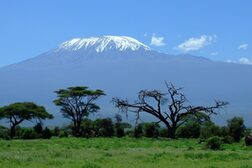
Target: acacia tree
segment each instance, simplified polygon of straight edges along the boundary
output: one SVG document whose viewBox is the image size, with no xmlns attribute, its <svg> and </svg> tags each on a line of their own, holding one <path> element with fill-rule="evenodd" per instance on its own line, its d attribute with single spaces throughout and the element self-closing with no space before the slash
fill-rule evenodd
<svg viewBox="0 0 252 168">
<path fill-rule="evenodd" d="M 53 117 L 53 115 L 49 114 L 43 106 L 39 106 L 34 103 L 30 102 L 21 102 L 23 103 L 17 102 L 19 103 L 14 103 L 0 108 L 0 118 L 5 118 L 9 120 L 10 124 L 11 133 L 10 135 L 12 139 L 15 135 L 15 131 L 16 127 L 24 121 L 26 120 L 30 121 L 34 119 L 42 120 L 43 119 L 52 119 Z"/>
<path fill-rule="evenodd" d="M 82 135 L 81 134 L 81 121 L 91 113 L 97 112 L 100 108 L 99 106 L 98 106 L 94 103 L 100 96 L 105 95 L 104 91 L 100 90 L 88 90 L 88 87 L 82 86 L 78 86 L 74 87 L 70 87 L 66 89 L 61 89 L 54 92 L 56 93 L 58 98 L 54 101 L 55 105 L 62 107 L 60 108 L 61 112 L 65 118 L 68 118 L 72 120 L 73 124 L 73 135 L 78 136 Z"/>
<path fill-rule="evenodd" d="M 138 99 L 135 103 L 131 103 L 126 99 L 113 98 L 113 103 L 114 101 L 116 107 L 127 114 L 128 111 L 132 112 L 136 114 L 136 120 L 140 120 L 140 114 L 145 113 L 149 114 L 153 116 L 158 120 L 157 123 L 163 123 L 167 127 L 168 131 L 168 137 L 174 139 L 176 134 L 176 129 L 185 123 L 189 117 L 189 116 L 196 115 L 200 113 L 204 113 L 208 115 L 217 114 L 216 110 L 219 109 L 228 104 L 227 102 L 221 101 L 215 101 L 215 105 L 207 107 L 203 106 L 195 106 L 188 104 L 188 101 L 183 93 L 181 92 L 182 88 L 175 88 L 174 84 L 169 84 L 165 82 L 167 90 L 167 92 L 162 93 L 161 91 L 155 90 L 141 90 L 138 95 Z"/>
</svg>

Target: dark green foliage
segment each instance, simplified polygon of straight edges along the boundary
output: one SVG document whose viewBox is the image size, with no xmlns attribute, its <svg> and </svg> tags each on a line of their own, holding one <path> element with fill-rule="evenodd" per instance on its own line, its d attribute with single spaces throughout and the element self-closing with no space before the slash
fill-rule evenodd
<svg viewBox="0 0 252 168">
<path fill-rule="evenodd" d="M 51 130 L 52 136 L 61 137 L 68 137 L 69 133 L 67 133 L 72 131 L 68 131 L 68 128 L 62 127 L 56 127 L 58 126 L 54 127 L 54 128 L 55 129 Z"/>
<path fill-rule="evenodd" d="M 168 133 L 167 128 L 160 128 L 159 131 L 159 136 L 162 137 L 166 137 L 164 138 L 168 137 Z"/>
<path fill-rule="evenodd" d="M 213 123 L 211 122 L 208 123 L 202 126 L 200 134 L 200 138 L 201 140 L 205 140 L 213 136 L 221 136 L 221 128 Z"/>
<path fill-rule="evenodd" d="M 180 138 L 199 138 L 200 134 L 200 132 L 201 128 L 199 123 L 197 122 L 189 122 L 185 124 L 184 125 L 177 129 L 177 136 Z"/>
<path fill-rule="evenodd" d="M 53 135 L 54 136 L 59 136 L 61 131 L 61 129 L 60 128 L 56 126 L 55 128 L 54 126 Z"/>
<path fill-rule="evenodd" d="M 115 133 L 117 137 L 121 137 L 125 136 L 124 129 L 124 127 L 120 124 L 122 123 L 116 123 L 115 126 Z"/>
<path fill-rule="evenodd" d="M 97 136 L 112 137 L 114 134 L 114 126 L 112 120 L 110 118 L 107 118 L 103 119 L 96 119 L 94 122 L 94 128 Z"/>
<path fill-rule="evenodd" d="M 114 128 L 115 126 L 115 134 L 117 137 L 121 137 L 125 136 L 125 130 L 131 128 L 131 125 L 128 123 L 122 122 L 118 122 L 120 123 L 116 122 Z"/>
<path fill-rule="evenodd" d="M 143 134 L 143 124 L 139 124 L 135 126 L 134 131 L 133 133 L 135 138 L 138 138 L 142 136 Z"/>
<path fill-rule="evenodd" d="M 235 117 L 230 120 L 228 120 L 228 125 L 230 137 L 231 135 L 236 142 L 237 142 L 241 141 L 240 140 L 244 135 L 245 131 L 245 127 L 243 118 L 239 117 Z"/>
<path fill-rule="evenodd" d="M 70 87 L 66 89 L 61 89 L 54 92 L 57 94 L 57 98 L 58 99 L 54 100 L 55 105 L 62 107 L 60 108 L 61 112 L 65 118 L 68 118 L 72 120 L 73 124 L 73 135 L 79 137 L 77 136 L 81 136 L 81 126 L 82 120 L 86 117 L 88 117 L 90 113 L 98 112 L 97 111 L 101 108 L 95 104 L 95 101 L 101 96 L 106 94 L 101 90 L 89 90 L 88 87 L 82 86 L 77 86 L 75 87 Z"/>
<path fill-rule="evenodd" d="M 84 137 L 93 137 L 95 136 L 94 123 L 92 120 L 88 119 L 84 119 L 82 122 L 81 127 L 81 136 Z"/>
<path fill-rule="evenodd" d="M 38 120 L 47 119 L 51 119 L 54 117 L 50 114 L 49 114 L 43 106 L 39 106 L 34 103 L 30 102 L 24 102 L 20 103 L 14 103 L 0 108 L 0 118 L 6 118 L 9 120 L 11 128 L 10 129 L 11 134 L 10 134 L 12 139 L 15 136 L 16 132 L 16 127 L 25 120 L 31 121 L 33 119 L 40 119 Z"/>
<path fill-rule="evenodd" d="M 252 144 L 252 133 L 250 132 L 251 133 L 247 133 L 245 137 L 245 142 L 246 146 L 251 146 Z"/>
<path fill-rule="evenodd" d="M 2 139 L 9 140 L 10 138 L 9 129 L 3 126 L 0 126 L 0 139 Z"/>
<path fill-rule="evenodd" d="M 220 134 L 223 138 L 224 137 L 230 136 L 229 132 L 229 128 L 227 126 L 223 126 L 221 127 L 220 128 Z"/>
<path fill-rule="evenodd" d="M 206 146 L 208 149 L 217 150 L 221 149 L 221 146 L 223 143 L 221 138 L 217 136 L 213 136 L 213 137 L 208 138 L 206 142 Z"/>
<path fill-rule="evenodd" d="M 144 130 L 144 134 L 146 137 L 150 137 L 157 138 L 159 135 L 159 125 L 155 123 L 144 123 L 144 127 L 143 125 Z"/>
<path fill-rule="evenodd" d="M 228 135 L 226 136 L 224 136 L 223 139 L 223 143 L 228 144 L 232 144 L 234 141 L 233 137 Z"/>
<path fill-rule="evenodd" d="M 52 133 L 50 129 L 46 127 L 45 128 L 43 131 L 42 136 L 43 134 L 43 139 L 50 139 L 52 137 Z"/>
<path fill-rule="evenodd" d="M 21 131 L 21 137 L 19 138 L 24 139 L 36 139 L 37 137 L 37 133 L 33 130 L 35 129 L 29 128 L 22 128 Z"/>
<path fill-rule="evenodd" d="M 42 124 L 41 123 L 37 123 L 33 128 L 36 133 L 38 134 L 42 134 L 43 130 Z"/>
<path fill-rule="evenodd" d="M 67 131 L 63 130 L 61 130 L 59 134 L 59 137 L 63 138 L 64 137 L 68 137 L 69 135 L 69 133 Z"/>
</svg>

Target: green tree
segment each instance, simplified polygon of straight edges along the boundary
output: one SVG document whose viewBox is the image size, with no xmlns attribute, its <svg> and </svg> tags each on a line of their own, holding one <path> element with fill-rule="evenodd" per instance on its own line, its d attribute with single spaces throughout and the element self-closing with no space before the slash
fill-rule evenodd
<svg viewBox="0 0 252 168">
<path fill-rule="evenodd" d="M 105 93 L 101 90 L 89 90 L 88 87 L 80 86 L 76 86 L 78 87 L 70 87 L 66 89 L 61 89 L 54 92 L 57 94 L 57 98 L 58 99 L 54 100 L 55 105 L 59 106 L 61 107 L 61 111 L 64 117 L 67 118 L 71 119 L 73 123 L 73 135 L 78 137 L 81 136 L 81 121 L 91 113 L 97 112 L 100 108 L 99 106 L 94 103 L 100 96 L 105 95 Z"/>
<path fill-rule="evenodd" d="M 11 133 L 11 137 L 12 139 L 15 135 L 15 128 L 21 123 L 26 120 L 30 121 L 34 119 L 42 120 L 43 119 L 52 119 L 53 117 L 53 115 L 49 114 L 43 106 L 36 105 L 35 103 L 29 102 L 17 102 L 19 103 L 14 103 L 0 108 L 0 118 L 5 118 L 9 120 L 10 124 Z"/>
<path fill-rule="evenodd" d="M 238 142 L 239 142 L 242 136 L 244 136 L 245 128 L 244 122 L 243 118 L 239 117 L 235 117 L 230 120 L 228 120 L 228 125 L 230 136 L 232 136 L 235 141 Z"/>
</svg>

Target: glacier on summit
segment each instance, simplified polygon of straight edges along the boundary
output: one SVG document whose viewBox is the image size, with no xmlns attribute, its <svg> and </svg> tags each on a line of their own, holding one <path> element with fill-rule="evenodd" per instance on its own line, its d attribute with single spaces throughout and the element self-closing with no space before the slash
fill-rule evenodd
<svg viewBox="0 0 252 168">
<path fill-rule="evenodd" d="M 125 36 L 102 36 L 100 37 L 80 38 L 75 38 L 71 40 L 65 42 L 60 45 L 56 51 L 68 50 L 69 51 L 75 51 L 83 49 L 86 50 L 94 50 L 98 53 L 108 50 L 115 49 L 121 51 L 130 50 L 134 51 L 139 50 L 152 50 L 148 46 L 144 44 L 133 38 Z"/>
</svg>

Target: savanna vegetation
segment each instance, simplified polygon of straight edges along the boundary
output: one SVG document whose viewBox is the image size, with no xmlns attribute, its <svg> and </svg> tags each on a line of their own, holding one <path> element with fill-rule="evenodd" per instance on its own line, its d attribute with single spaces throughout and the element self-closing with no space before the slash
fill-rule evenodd
<svg viewBox="0 0 252 168">
<path fill-rule="evenodd" d="M 166 92 L 162 92 L 158 90 L 140 90 L 137 100 L 132 103 L 126 99 L 122 99 L 115 97 L 112 101 L 119 111 L 111 118 L 104 118 L 90 119 L 88 115 L 102 111 L 97 103 L 98 99 L 106 95 L 104 91 L 100 90 L 91 90 L 87 87 L 80 86 L 63 89 L 55 91 L 57 98 L 53 101 L 55 105 L 60 107 L 60 111 L 64 117 L 70 119 L 70 124 L 64 127 L 60 126 L 48 127 L 43 124 L 43 120 L 52 119 L 53 115 L 46 111 L 44 107 L 31 102 L 19 102 L 4 106 L 0 108 L 0 118 L 10 123 L 10 127 L 0 126 L 0 161 L 0 167 L 73 167 L 88 168 L 111 167 L 185 167 L 236 167 L 252 167 L 252 137 L 251 130 L 245 126 L 243 118 L 236 116 L 228 120 L 225 126 L 217 126 L 211 119 L 211 115 L 217 115 L 219 109 L 225 107 L 228 103 L 224 101 L 217 101 L 211 106 L 194 105 L 190 104 L 183 93 L 181 88 L 176 88 L 174 85 L 166 83 Z M 122 119 L 122 115 L 128 115 L 128 113 L 132 113 L 136 115 L 136 124 L 126 122 Z M 153 118 L 153 122 L 144 122 L 140 119 L 142 114 L 147 114 Z M 33 121 L 34 127 L 21 127 L 22 121 Z"/>
</svg>

